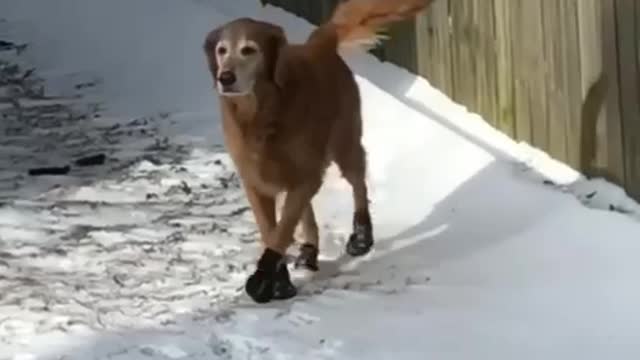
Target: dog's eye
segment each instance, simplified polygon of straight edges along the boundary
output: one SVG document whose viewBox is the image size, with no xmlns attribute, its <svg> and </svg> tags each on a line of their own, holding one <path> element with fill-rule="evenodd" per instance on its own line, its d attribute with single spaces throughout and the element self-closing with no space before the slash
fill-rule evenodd
<svg viewBox="0 0 640 360">
<path fill-rule="evenodd" d="M 249 46 L 245 46 L 240 49 L 242 56 L 250 56 L 256 53 L 257 51 L 258 50 L 253 47 Z"/>
<path fill-rule="evenodd" d="M 225 55 L 227 53 L 227 49 L 225 47 L 221 46 L 217 48 L 217 51 L 218 55 Z"/>
</svg>

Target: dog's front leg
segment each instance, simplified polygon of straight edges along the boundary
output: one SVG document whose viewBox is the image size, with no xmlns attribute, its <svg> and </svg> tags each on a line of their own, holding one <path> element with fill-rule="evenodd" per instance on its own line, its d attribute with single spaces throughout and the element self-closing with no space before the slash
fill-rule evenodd
<svg viewBox="0 0 640 360">
<path fill-rule="evenodd" d="M 275 201 L 274 197 L 262 194 L 257 189 L 250 185 L 245 183 L 244 188 L 258 227 L 262 244 L 267 249 L 270 234 L 274 231 L 276 224 Z"/>
<path fill-rule="evenodd" d="M 285 255 L 287 250 L 294 240 L 293 236 L 296 226 L 300 220 L 303 212 L 319 189 L 321 185 L 321 180 L 315 180 L 294 188 L 287 192 L 280 219 L 267 242 L 268 246 L 258 261 L 256 270 L 247 280 L 245 287 L 247 294 L 255 301 L 259 303 L 265 303 L 271 300 L 280 300 L 292 298 L 298 293 L 291 281 L 287 267 Z"/>
</svg>

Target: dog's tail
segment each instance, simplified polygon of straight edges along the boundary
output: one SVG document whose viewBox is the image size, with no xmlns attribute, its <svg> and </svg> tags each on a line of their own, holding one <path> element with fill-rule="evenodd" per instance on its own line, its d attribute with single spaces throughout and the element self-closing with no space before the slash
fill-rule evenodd
<svg viewBox="0 0 640 360">
<path fill-rule="evenodd" d="M 317 45 L 323 48 L 330 47 L 335 51 L 341 48 L 358 47 L 373 47 L 386 37 L 381 34 L 387 25 L 413 17 L 427 7 L 433 0 L 348 0 L 340 3 L 336 8 L 330 20 L 315 30 L 309 38 L 308 43 Z"/>
</svg>

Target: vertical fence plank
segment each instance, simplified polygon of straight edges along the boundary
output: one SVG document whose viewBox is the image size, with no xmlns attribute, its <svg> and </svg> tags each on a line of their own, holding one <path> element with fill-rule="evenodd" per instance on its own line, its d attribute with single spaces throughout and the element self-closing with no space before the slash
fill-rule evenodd
<svg viewBox="0 0 640 360">
<path fill-rule="evenodd" d="M 636 66 L 638 70 L 638 76 L 635 80 L 640 88 L 640 5 L 636 0 L 635 5 L 635 22 L 636 30 L 635 34 L 636 54 Z M 640 105 L 640 91 L 637 100 Z"/>
<path fill-rule="evenodd" d="M 511 37 L 509 40 L 511 43 L 513 58 L 514 106 L 515 104 L 515 120 L 516 130 L 515 135 L 517 139 L 532 143 L 532 135 L 530 127 L 529 110 L 529 103 L 527 94 L 528 88 L 525 76 L 523 74 L 523 66 L 525 58 L 524 49 L 524 44 L 525 40 L 522 31 L 523 11 L 524 13 L 523 4 L 529 0 L 511 0 L 510 14 L 509 19 L 510 19 Z"/>
<path fill-rule="evenodd" d="M 454 0 L 449 2 L 452 25 L 452 65 L 455 70 L 453 72 L 453 98 L 458 102 L 472 109 L 477 109 L 475 94 L 476 85 L 475 84 L 476 77 L 475 60 L 476 55 L 473 47 L 472 26 L 474 7 L 471 1 Z"/>
<path fill-rule="evenodd" d="M 616 0 L 616 8 L 617 32 L 620 72 L 624 77 L 620 82 L 620 97 L 622 125 L 623 145 L 625 156 L 625 182 L 632 194 L 640 197 L 640 105 L 638 104 L 639 92 L 637 60 L 637 54 L 636 21 L 635 0 Z"/>
<path fill-rule="evenodd" d="M 495 20 L 497 57 L 496 61 L 498 70 L 496 74 L 498 90 L 497 96 L 499 113 L 497 123 L 500 129 L 510 136 L 515 137 L 516 135 L 514 87 L 513 74 L 513 58 L 511 42 L 512 31 L 511 30 L 511 19 L 512 13 L 509 8 L 512 6 L 512 0 L 494 0 L 494 18 Z"/>
<path fill-rule="evenodd" d="M 389 30 L 390 40 L 385 42 L 384 47 L 385 60 L 396 64 L 405 68 L 413 72 L 417 72 L 417 55 L 416 48 L 417 44 L 416 39 L 416 25 L 415 21 L 404 21 L 392 25 Z"/>
<path fill-rule="evenodd" d="M 582 95 L 585 96 L 591 84 L 595 82 L 599 77 L 602 70 L 602 65 L 603 59 L 601 58 L 602 50 L 602 23 L 600 20 L 600 0 L 579 0 L 577 5 L 578 7 L 578 26 L 582 84 Z"/>
<path fill-rule="evenodd" d="M 531 143 L 533 138 L 531 131 L 530 108 L 528 97 L 528 83 L 525 75 L 527 66 L 525 65 L 526 55 L 525 53 L 526 49 L 526 37 L 522 30 L 524 18 L 529 14 L 522 14 L 525 12 L 524 5 L 528 0 L 511 0 L 510 17 L 511 22 L 510 24 L 512 37 L 509 40 L 511 43 L 513 58 L 513 71 L 515 110 L 516 138 Z"/>
<path fill-rule="evenodd" d="M 449 21 L 449 0 L 439 0 L 432 3 L 426 13 L 420 15 L 416 21 L 416 35 L 418 64 L 417 62 L 418 73 L 428 78 L 432 85 L 448 95 L 453 96 L 451 48 L 451 29 Z"/>
<path fill-rule="evenodd" d="M 632 143 L 634 147 L 633 161 L 630 161 L 630 165 L 633 170 L 632 174 L 628 180 L 629 188 L 631 195 L 640 200 L 640 134 L 637 132 L 640 131 L 640 116 L 629 120 L 635 122 L 634 131 L 637 131 L 632 139 L 625 140 Z M 635 41 L 633 42 L 636 46 L 636 69 L 635 78 L 631 77 L 631 81 L 635 81 L 636 87 L 636 98 L 635 102 L 636 106 L 640 106 L 640 35 L 640 5 L 637 1 L 634 2 L 635 8 Z"/>
<path fill-rule="evenodd" d="M 321 1 L 301 1 L 300 4 L 303 8 L 303 14 L 307 15 L 306 17 L 315 25 L 319 25 L 321 18 L 321 12 L 322 14 L 321 5 Z"/>
<path fill-rule="evenodd" d="M 521 139 L 539 147 L 546 148 L 548 140 L 547 133 L 546 101 L 544 75 L 543 69 L 544 57 L 542 23 L 542 6 L 541 0 L 514 0 L 513 16 L 511 25 L 513 33 L 512 43 L 514 58 L 514 72 L 516 107 L 516 136 Z"/>
<path fill-rule="evenodd" d="M 563 77 L 562 60 L 562 47 L 564 46 L 559 35 L 561 30 L 560 25 L 563 20 L 559 15 L 557 0 L 544 0 L 543 4 L 544 50 L 546 73 L 545 89 L 548 100 L 548 105 L 546 114 L 547 118 L 549 135 L 549 146 L 547 150 L 551 156 L 560 159 L 568 158 L 566 122 L 569 116 L 569 105 L 564 96 L 560 79 Z"/>
<path fill-rule="evenodd" d="M 543 2 L 540 0 L 527 0 L 527 7 L 528 11 L 525 14 L 526 21 L 522 23 L 522 33 L 527 34 L 524 44 L 528 47 L 526 64 L 529 74 L 529 93 L 530 115 L 529 119 L 532 132 L 532 143 L 536 146 L 546 150 L 549 146 L 549 120 L 547 116 L 547 104 L 544 49 L 544 35 L 542 14 Z"/>
<path fill-rule="evenodd" d="M 607 82 L 606 113 L 607 125 L 606 123 L 607 143 L 607 170 L 611 177 L 615 178 L 619 184 L 623 185 L 625 182 L 625 174 L 622 126 L 622 120 L 620 106 L 620 73 L 617 46 L 617 32 L 615 0 L 601 0 L 602 26 L 602 42 L 603 46 L 602 53 L 603 65 Z"/>
<path fill-rule="evenodd" d="M 564 89 L 569 106 L 569 116 L 567 119 L 567 144 L 568 152 L 567 163 L 577 169 L 580 167 L 581 129 L 581 122 L 580 111 L 582 103 L 582 94 L 579 41 L 578 30 L 578 21 L 577 0 L 566 0 L 557 2 L 560 4 L 561 28 L 561 33 L 564 41 L 562 51 L 564 82 L 565 87 Z"/>
<path fill-rule="evenodd" d="M 581 80 L 582 111 L 581 116 L 581 130 L 580 170 L 590 175 L 607 175 L 601 172 L 607 168 L 607 150 L 606 121 L 604 107 L 604 103 L 607 89 L 605 80 L 603 76 L 602 41 L 602 24 L 599 0 L 580 0 L 578 4 L 578 31 L 580 40 Z"/>
<path fill-rule="evenodd" d="M 474 8 L 472 28 L 472 37 L 473 49 L 475 53 L 475 68 L 476 72 L 475 91 L 476 102 L 477 106 L 476 111 L 483 116 L 486 120 L 499 128 L 496 96 L 497 98 L 497 58 L 495 42 L 495 32 L 493 0 L 469 0 L 474 2 Z"/>
<path fill-rule="evenodd" d="M 334 8 L 337 6 L 338 2 L 337 0 L 325 0 L 320 2 L 321 7 L 320 8 L 322 21 L 323 21 L 330 18 L 330 17 L 333 13 Z"/>
</svg>

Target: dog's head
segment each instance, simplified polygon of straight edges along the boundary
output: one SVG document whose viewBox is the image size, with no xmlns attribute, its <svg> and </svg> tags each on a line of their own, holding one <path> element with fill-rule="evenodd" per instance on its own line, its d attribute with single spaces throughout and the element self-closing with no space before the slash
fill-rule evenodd
<svg viewBox="0 0 640 360">
<path fill-rule="evenodd" d="M 258 81 L 273 80 L 274 73 L 279 51 L 287 42 L 283 29 L 276 25 L 247 18 L 241 18 L 223 25 L 211 31 L 206 37 L 204 49 L 215 88 L 221 96 L 240 96 L 252 93 L 255 85 Z"/>
</svg>

